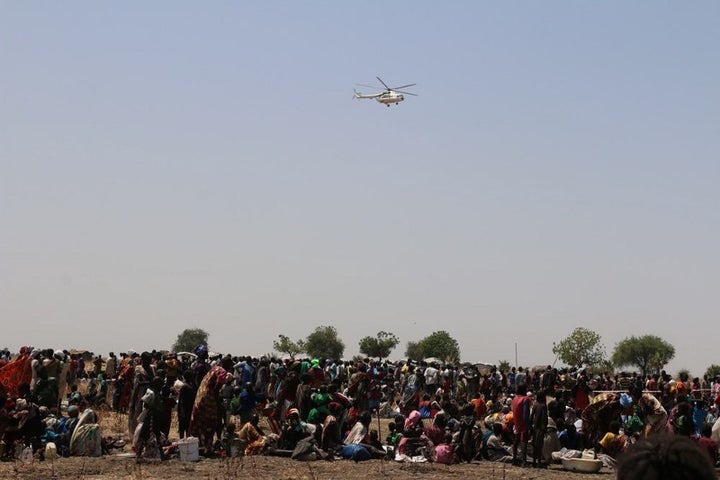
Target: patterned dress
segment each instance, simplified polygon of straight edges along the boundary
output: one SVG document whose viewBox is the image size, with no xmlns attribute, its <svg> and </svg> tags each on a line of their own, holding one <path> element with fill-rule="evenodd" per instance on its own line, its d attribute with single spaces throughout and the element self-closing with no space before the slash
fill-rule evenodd
<svg viewBox="0 0 720 480">
<path fill-rule="evenodd" d="M 222 431 L 222 422 L 224 417 L 222 404 L 219 387 L 233 377 L 222 366 L 215 366 L 205 375 L 198 389 L 190 422 L 189 430 L 189 434 L 200 439 L 200 444 L 204 447 L 206 454 L 212 452 L 214 434 L 220 436 Z"/>
</svg>

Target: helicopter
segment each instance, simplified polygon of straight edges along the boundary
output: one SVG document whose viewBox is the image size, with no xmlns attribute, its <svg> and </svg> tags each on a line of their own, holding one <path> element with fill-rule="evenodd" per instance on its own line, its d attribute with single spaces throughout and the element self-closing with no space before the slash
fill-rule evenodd
<svg viewBox="0 0 720 480">
<path fill-rule="evenodd" d="M 387 85 L 380 77 L 376 77 L 379 82 L 385 87 L 385 91 L 374 94 L 363 94 L 355 90 L 354 93 L 353 98 L 360 99 L 374 99 L 379 102 L 386 105 L 388 107 L 392 104 L 399 104 L 399 102 L 404 101 L 404 95 L 408 95 L 417 96 L 417 94 L 411 93 L 406 91 L 402 91 L 402 89 L 417 85 L 415 84 L 409 84 L 392 88 Z M 372 88 L 377 88 L 379 87 L 368 85 L 359 85 L 362 86 Z"/>
</svg>

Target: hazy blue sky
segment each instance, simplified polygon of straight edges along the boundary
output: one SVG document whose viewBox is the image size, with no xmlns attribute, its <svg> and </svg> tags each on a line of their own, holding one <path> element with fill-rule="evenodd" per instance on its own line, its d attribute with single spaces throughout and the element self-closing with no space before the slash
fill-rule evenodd
<svg viewBox="0 0 720 480">
<path fill-rule="evenodd" d="M 358 339 L 382 329 L 397 333 L 402 343 L 393 356 L 402 356 L 406 342 L 443 328 L 459 340 L 463 360 L 513 361 L 516 341 L 522 366 L 553 362 L 552 345 L 580 325 L 599 332 L 608 351 L 626 335 L 657 334 L 674 344 L 678 354 L 670 369 L 685 367 L 700 375 L 709 363 L 720 363 L 714 344 L 720 306 L 718 291 L 720 228 L 720 1 L 501 2 L 4 2 L 0 3 L 0 316 L 4 326 L 0 343 L 15 350 L 24 344 L 109 351 L 168 348 L 182 329 L 197 326 L 210 332 L 210 349 L 235 353 L 266 354 L 280 332 L 299 339 L 319 325 L 335 324 L 347 346 L 346 357 L 356 353 Z M 375 82 L 376 74 L 393 85 L 415 83 L 417 96 L 396 107 L 351 99 L 354 84 Z"/>
</svg>

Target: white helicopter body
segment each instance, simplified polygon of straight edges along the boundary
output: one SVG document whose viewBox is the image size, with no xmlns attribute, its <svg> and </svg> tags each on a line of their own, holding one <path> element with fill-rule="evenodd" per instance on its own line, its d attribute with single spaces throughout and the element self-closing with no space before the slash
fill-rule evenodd
<svg viewBox="0 0 720 480">
<path fill-rule="evenodd" d="M 388 87 L 380 77 L 376 77 L 385 88 L 385 91 L 374 94 L 363 94 L 357 91 L 354 92 L 353 98 L 360 99 L 374 99 L 380 103 L 384 104 L 389 107 L 392 103 L 396 105 L 405 100 L 404 95 L 410 95 L 417 96 L 416 94 L 403 91 L 401 89 L 413 86 L 416 84 L 410 84 L 392 88 Z M 378 87 L 367 86 L 371 88 L 376 88 Z"/>
</svg>

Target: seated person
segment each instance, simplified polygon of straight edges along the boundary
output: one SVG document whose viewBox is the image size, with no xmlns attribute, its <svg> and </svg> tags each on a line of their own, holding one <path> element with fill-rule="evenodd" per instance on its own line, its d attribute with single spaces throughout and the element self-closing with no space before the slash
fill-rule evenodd
<svg viewBox="0 0 720 480">
<path fill-rule="evenodd" d="M 315 428 L 312 424 L 308 424 L 300 419 L 299 409 L 291 408 L 286 415 L 287 422 L 282 429 L 278 443 L 278 448 L 284 450 L 288 450 L 292 451 L 296 446 L 298 441 L 306 437 L 314 435 Z"/>
<path fill-rule="evenodd" d="M 582 434 L 578 433 L 574 424 L 568 424 L 565 430 L 562 431 L 558 436 L 561 446 L 567 449 L 572 450 L 583 450 L 584 440 Z"/>
<path fill-rule="evenodd" d="M 610 421 L 610 423 L 608 432 L 603 436 L 598 445 L 598 451 L 606 454 L 616 459 L 626 448 L 627 444 L 627 436 L 623 434 L 620 434 L 620 422 L 616 420 Z"/>
<path fill-rule="evenodd" d="M 455 447 L 452 442 L 452 434 L 446 433 L 443 440 L 434 448 L 433 455 L 433 461 L 437 463 L 448 464 L 452 464 L 457 462 L 457 456 L 455 453 Z"/>
<path fill-rule="evenodd" d="M 328 406 L 329 413 L 325 418 L 322 425 L 322 431 L 320 444 L 322 449 L 326 451 L 334 450 L 338 446 L 343 444 L 341 433 L 340 421 L 342 414 L 342 408 L 340 404 L 336 402 L 331 402 Z"/>
<path fill-rule="evenodd" d="M 397 429 L 397 425 L 394 421 L 388 424 L 388 433 L 386 437 L 386 445 L 393 447 L 397 447 L 398 443 L 402 437 L 402 433 L 399 433 Z"/>
<path fill-rule="evenodd" d="M 513 459 L 511 447 L 503 445 L 501 441 L 503 428 L 501 423 L 493 423 L 491 433 L 488 437 L 487 440 L 486 458 L 493 462 L 511 463 Z"/>
</svg>

